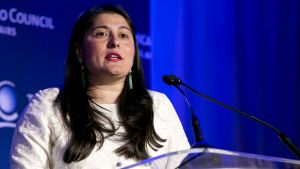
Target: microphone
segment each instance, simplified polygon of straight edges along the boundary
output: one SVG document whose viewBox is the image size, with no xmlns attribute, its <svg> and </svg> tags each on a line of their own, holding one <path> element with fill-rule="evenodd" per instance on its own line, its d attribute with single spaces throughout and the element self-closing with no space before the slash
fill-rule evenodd
<svg viewBox="0 0 300 169">
<path fill-rule="evenodd" d="M 174 75 L 164 75 L 163 78 L 163 80 L 166 84 L 171 85 L 181 85 L 182 83 L 182 81 Z"/>
<path fill-rule="evenodd" d="M 203 137 L 201 129 L 200 124 L 196 115 L 195 114 L 193 109 L 187 97 L 181 88 L 180 88 L 177 86 L 181 84 L 181 80 L 175 76 L 172 75 L 168 76 L 163 76 L 163 80 L 166 84 L 170 85 L 174 85 L 181 93 L 184 97 L 190 109 L 191 114 L 192 118 L 192 126 L 194 134 L 195 141 L 194 145 L 191 146 L 194 148 L 209 147 L 209 145 L 204 142 L 204 137 Z"/>
<path fill-rule="evenodd" d="M 166 84 L 176 86 L 174 87 L 178 87 L 178 85 L 182 85 L 196 94 L 204 98 L 205 99 L 217 104 L 221 106 L 239 114 L 260 123 L 261 124 L 270 128 L 277 134 L 280 139 L 299 160 L 300 158 L 300 152 L 297 148 L 287 136 L 279 130 L 274 127 L 271 125 L 261 120 L 256 117 L 250 115 L 223 103 L 198 91 L 183 83 L 181 79 L 180 79 L 174 75 L 164 75 L 163 78 L 163 80 Z"/>
</svg>

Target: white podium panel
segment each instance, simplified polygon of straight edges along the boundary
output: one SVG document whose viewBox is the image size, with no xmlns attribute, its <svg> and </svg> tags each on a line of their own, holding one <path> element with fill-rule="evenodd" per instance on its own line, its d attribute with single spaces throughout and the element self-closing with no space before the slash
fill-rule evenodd
<svg viewBox="0 0 300 169">
<path fill-rule="evenodd" d="M 206 169 L 211 168 L 228 169 L 232 168 L 247 169 L 261 168 L 262 169 L 300 169 L 300 161 L 282 158 L 272 157 L 260 155 L 223 150 L 211 148 L 196 148 L 187 150 L 169 153 L 145 160 L 133 165 L 125 167 L 124 169 L 173 169 L 177 168 L 184 169 Z"/>
</svg>

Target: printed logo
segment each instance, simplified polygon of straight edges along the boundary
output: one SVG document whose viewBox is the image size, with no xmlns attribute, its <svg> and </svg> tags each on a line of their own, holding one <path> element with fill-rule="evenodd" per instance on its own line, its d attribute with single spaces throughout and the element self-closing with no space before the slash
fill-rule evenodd
<svg viewBox="0 0 300 169">
<path fill-rule="evenodd" d="M 10 127 L 15 129 L 16 125 L 14 121 L 18 118 L 19 114 L 16 112 L 15 111 L 17 103 L 16 91 L 15 90 L 15 85 L 13 82 L 7 81 L 0 81 L 0 119 L 4 120 L 5 121 L 0 121 L 0 128 Z"/>
<path fill-rule="evenodd" d="M 53 30 L 55 29 L 54 20 L 52 17 L 36 14 L 26 12 L 18 10 L 17 8 L 12 8 L 8 9 L 0 9 L 0 23 L 2 24 L 3 23 L 7 25 L 0 25 L 0 34 L 9 36 L 14 37 L 16 37 L 18 33 L 17 28 L 14 26 L 16 25 L 31 26 L 40 28 L 44 29 Z M 11 24 L 8 27 L 7 23 Z"/>
<path fill-rule="evenodd" d="M 139 47 L 140 57 L 144 59 L 148 59 L 148 60 L 152 59 L 151 46 L 152 46 L 151 37 L 149 35 L 138 33 L 136 33 L 136 38 L 139 45 Z"/>
</svg>

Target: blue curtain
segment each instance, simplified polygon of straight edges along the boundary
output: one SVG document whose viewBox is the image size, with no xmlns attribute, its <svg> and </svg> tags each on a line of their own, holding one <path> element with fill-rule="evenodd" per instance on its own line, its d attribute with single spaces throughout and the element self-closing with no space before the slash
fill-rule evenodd
<svg viewBox="0 0 300 169">
<path fill-rule="evenodd" d="M 189 111 L 181 95 L 176 89 L 166 85 L 161 81 L 161 76 L 165 74 L 176 74 L 186 83 L 202 92 L 263 120 L 271 124 L 286 134 L 300 149 L 300 58 L 300 0 L 285 1 L 281 0 L 191 0 L 187 1 L 173 0 L 162 1 L 158 0 L 152 0 L 150 6 L 152 46 L 152 88 L 166 93 L 173 103 L 182 121 L 190 142 L 193 143 L 193 136 L 190 124 L 190 116 Z M 204 136 L 207 142 L 216 148 L 288 158 L 296 158 L 279 140 L 272 130 L 253 121 L 229 111 L 196 96 L 186 90 L 200 121 Z"/>
</svg>

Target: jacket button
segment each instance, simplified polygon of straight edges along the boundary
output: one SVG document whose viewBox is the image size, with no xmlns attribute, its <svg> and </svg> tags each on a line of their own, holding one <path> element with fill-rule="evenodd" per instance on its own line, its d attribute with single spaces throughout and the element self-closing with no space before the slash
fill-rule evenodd
<svg viewBox="0 0 300 169">
<path fill-rule="evenodd" d="M 119 162 L 117 164 L 116 162 L 116 167 L 119 167 L 123 165 L 121 164 L 123 163 Z"/>
</svg>

